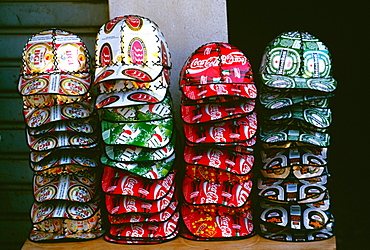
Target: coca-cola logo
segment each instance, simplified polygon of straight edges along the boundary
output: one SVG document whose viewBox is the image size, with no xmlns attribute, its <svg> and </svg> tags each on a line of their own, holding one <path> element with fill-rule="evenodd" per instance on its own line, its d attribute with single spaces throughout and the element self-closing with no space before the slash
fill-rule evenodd
<svg viewBox="0 0 370 250">
<path fill-rule="evenodd" d="M 196 57 L 192 60 L 190 64 L 190 68 L 205 68 L 205 69 L 213 67 L 219 67 L 221 62 L 222 65 L 229 65 L 236 64 L 243 65 L 247 64 L 247 59 L 242 53 L 238 52 L 233 52 L 226 55 L 216 56 L 211 56 L 205 59 L 201 59 L 197 57 Z"/>
<path fill-rule="evenodd" d="M 226 95 L 228 94 L 228 90 L 226 89 L 226 85 L 220 84 L 211 84 L 210 86 L 210 90 L 211 89 L 217 93 L 217 95 Z"/>
<path fill-rule="evenodd" d="M 214 149 L 207 152 L 207 155 L 209 159 L 209 166 L 216 167 L 214 168 L 219 168 L 222 162 L 221 159 L 220 159 L 223 154 L 222 151 L 215 149 Z"/>
<path fill-rule="evenodd" d="M 211 117 L 211 120 L 213 120 L 221 118 L 222 114 L 222 113 L 219 109 L 219 105 L 206 105 L 205 108 L 206 113 Z"/>
<path fill-rule="evenodd" d="M 224 135 L 224 132 L 226 132 L 226 129 L 222 127 L 211 127 L 210 131 L 210 135 L 215 142 L 226 142 L 226 139 Z"/>
<path fill-rule="evenodd" d="M 132 64 L 142 65 L 146 60 L 146 48 L 144 43 L 140 38 L 136 37 L 130 41 L 130 43 L 128 49 L 130 57 Z"/>
<path fill-rule="evenodd" d="M 136 201 L 136 199 L 132 197 L 125 197 L 123 204 L 126 211 L 127 212 L 137 212 Z"/>
<path fill-rule="evenodd" d="M 136 31 L 140 30 L 143 24 L 143 20 L 141 18 L 133 16 L 130 16 L 126 18 L 125 21 L 130 29 L 134 31 Z"/>
<path fill-rule="evenodd" d="M 125 18 L 126 17 L 116 17 L 105 24 L 104 29 L 105 33 L 110 33 L 114 27 L 115 27 L 118 22 Z"/>
<path fill-rule="evenodd" d="M 112 60 L 112 51 L 110 45 L 107 43 L 105 43 L 102 47 L 100 53 L 99 61 L 100 61 L 101 66 L 105 66 L 110 64 Z"/>
<path fill-rule="evenodd" d="M 140 81 L 148 82 L 152 81 L 152 79 L 150 75 L 145 72 L 142 71 L 137 69 L 126 69 L 122 71 L 122 74 L 130 77 Z"/>
<path fill-rule="evenodd" d="M 137 182 L 139 181 L 134 178 L 130 177 L 128 177 L 124 179 L 121 184 L 122 194 L 125 195 L 132 195 L 134 194 L 134 190 L 135 184 L 139 183 Z"/>
</svg>

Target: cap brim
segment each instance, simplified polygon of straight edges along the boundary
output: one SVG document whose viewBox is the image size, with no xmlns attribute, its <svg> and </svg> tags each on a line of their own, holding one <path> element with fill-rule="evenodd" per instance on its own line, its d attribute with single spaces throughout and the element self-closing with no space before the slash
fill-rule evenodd
<svg viewBox="0 0 370 250">
<path fill-rule="evenodd" d="M 190 85 L 186 85 L 180 88 L 184 95 L 188 98 L 192 100 L 197 100 L 211 97 L 216 96 L 235 96 L 249 98 L 253 99 L 257 97 L 257 89 L 254 83 L 252 84 L 248 83 L 238 84 L 229 83 L 225 84 L 208 84 Z"/>
<path fill-rule="evenodd" d="M 272 88 L 285 89 L 308 89 L 315 90 L 323 92 L 328 92 L 326 93 L 332 92 L 336 89 L 337 85 L 337 81 L 333 78 L 310 78 L 294 77 L 279 75 L 275 75 L 263 73 L 262 72 L 261 77 L 262 83 L 267 86 Z"/>
</svg>

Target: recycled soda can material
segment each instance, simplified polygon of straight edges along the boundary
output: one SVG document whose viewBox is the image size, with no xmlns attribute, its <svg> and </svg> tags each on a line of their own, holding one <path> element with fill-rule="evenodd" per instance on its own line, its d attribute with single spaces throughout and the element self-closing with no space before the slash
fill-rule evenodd
<svg viewBox="0 0 370 250">
<path fill-rule="evenodd" d="M 298 230 L 291 229 L 278 226 L 268 223 L 259 223 L 259 234 L 263 237 L 272 240 L 288 242 L 305 242 L 325 240 L 331 238 L 334 234 L 334 221 L 329 221 L 324 228 L 315 230 L 316 229 L 306 230 L 302 229 Z"/>
<path fill-rule="evenodd" d="M 144 82 L 150 82 L 158 78 L 164 69 L 171 69 L 171 59 L 167 43 L 157 24 L 147 18 L 136 15 L 128 15 L 114 18 L 102 25 L 97 35 L 95 49 L 96 67 L 94 84 L 104 81 L 113 80 L 128 80 Z"/>
<path fill-rule="evenodd" d="M 27 96 L 22 96 L 23 102 L 23 104 L 27 107 L 35 108 L 36 107 L 40 107 L 40 108 L 48 106 L 60 105 L 69 103 L 82 102 L 87 99 L 91 99 L 91 96 L 89 92 L 87 94 L 80 96 L 63 95 L 47 94 L 35 94 Z"/>
<path fill-rule="evenodd" d="M 278 143 L 297 142 L 307 146 L 311 146 L 328 147 L 330 144 L 330 134 L 322 132 L 310 131 L 305 129 L 286 126 L 262 126 L 260 132 L 260 140 L 264 143 L 270 144 L 274 144 L 277 146 Z"/>
<path fill-rule="evenodd" d="M 94 239 L 102 236 L 105 232 L 102 226 L 101 213 L 97 203 L 86 203 L 54 201 L 47 201 L 49 202 L 34 203 L 31 209 L 32 228 L 29 235 L 29 240 L 36 242 L 52 242 L 70 240 L 81 240 Z"/>
<path fill-rule="evenodd" d="M 247 201 L 249 197 L 252 187 L 252 180 L 241 181 L 238 183 L 234 183 L 222 182 L 220 183 L 208 181 L 200 179 L 193 179 L 187 176 L 185 176 L 182 184 L 182 188 L 184 199 L 187 203 L 200 205 L 203 204 L 215 204 L 222 205 L 230 207 L 240 207 L 244 205 Z"/>
<path fill-rule="evenodd" d="M 191 146 L 201 146 L 199 145 L 206 146 L 219 147 L 224 148 L 228 150 L 231 150 L 239 152 L 246 152 L 251 153 L 254 151 L 253 147 L 256 143 L 257 139 L 257 135 L 253 135 L 251 138 L 243 141 L 237 142 L 229 142 L 225 143 L 223 142 L 219 142 L 199 143 L 194 143 L 187 140 L 185 142 L 186 145 Z"/>
<path fill-rule="evenodd" d="M 266 48 L 261 64 L 260 71 L 263 84 L 267 86 L 275 88 L 302 89 L 310 89 L 325 92 L 333 92 L 336 88 L 337 84 L 336 80 L 332 77 L 331 70 L 331 56 L 326 46 L 317 38 L 305 31 L 291 31 L 280 34 Z"/>
<path fill-rule="evenodd" d="M 218 147 L 192 147 L 185 145 L 184 150 L 184 161 L 188 164 L 198 166 L 209 166 L 221 170 L 232 173 L 236 175 L 243 175 L 247 174 L 251 171 L 254 164 L 254 158 L 253 154 L 232 151 Z"/>
<path fill-rule="evenodd" d="M 259 217 L 260 223 L 264 224 L 268 224 L 282 228 L 292 229 L 299 232 L 301 230 L 316 230 L 325 229 L 327 225 L 334 222 L 334 218 L 330 210 L 330 200 L 328 196 L 324 199 L 313 203 L 301 204 L 278 204 L 274 202 L 264 201 L 260 201 L 260 205 L 261 211 Z"/>
<path fill-rule="evenodd" d="M 89 54 L 85 44 L 78 36 L 68 31 L 57 29 L 51 29 L 42 31 L 34 35 L 29 39 L 24 48 L 22 58 L 23 65 L 20 76 L 18 86 L 18 90 L 21 95 L 26 96 L 37 94 L 50 94 L 74 96 L 79 96 L 84 95 L 89 91 L 91 83 Z"/>
<path fill-rule="evenodd" d="M 152 201 L 161 199 L 169 192 L 174 183 L 176 172 L 173 171 L 164 178 L 159 180 L 148 180 L 145 178 L 135 175 L 134 175 L 122 170 L 105 166 L 104 171 L 102 178 L 102 189 L 103 193 L 119 195 L 132 196 L 143 199 Z"/>
<path fill-rule="evenodd" d="M 113 161 L 118 162 L 133 163 L 157 161 L 168 159 L 170 157 L 175 153 L 175 145 L 176 139 L 175 133 L 171 138 L 170 142 L 165 146 L 161 148 L 155 149 L 146 148 L 134 146 L 116 145 L 104 145 L 104 153 L 101 157 L 101 161 L 104 162 Z"/>
<path fill-rule="evenodd" d="M 31 128 L 35 128 L 52 122 L 58 122 L 63 120 L 72 119 L 84 119 L 90 117 L 94 113 L 92 105 L 92 101 L 90 100 L 84 100 L 84 102 L 64 104 L 62 105 L 51 106 L 40 108 L 25 108 L 23 111 L 24 116 L 27 126 Z"/>
<path fill-rule="evenodd" d="M 252 213 L 250 207 L 250 203 L 245 204 L 242 208 L 231 209 L 226 207 L 218 206 L 199 206 L 183 203 L 181 209 L 183 224 L 181 234 L 184 238 L 195 240 L 233 240 L 250 237 L 254 235 L 254 229 Z"/>
<path fill-rule="evenodd" d="M 184 170 L 184 175 L 194 180 L 202 180 L 211 182 L 216 183 L 222 183 L 226 182 L 231 185 L 237 184 L 250 180 L 252 180 L 252 173 L 250 172 L 244 175 L 237 175 L 233 173 L 228 172 L 219 170 L 219 169 L 208 166 L 191 165 L 187 164 L 186 163 Z"/>
<path fill-rule="evenodd" d="M 106 158 L 101 158 L 102 164 L 113 167 L 118 169 L 125 170 L 133 174 L 150 179 L 156 180 L 165 178 L 170 172 L 174 165 L 175 161 L 175 153 L 173 153 L 172 156 L 166 159 L 157 161 L 147 162 L 118 162 L 112 161 Z"/>
<path fill-rule="evenodd" d="M 277 112 L 267 112 L 263 115 L 265 123 L 267 123 L 271 125 L 274 124 L 290 125 L 297 121 L 302 123 L 304 127 L 323 129 L 328 128 L 332 121 L 332 113 L 330 108 L 325 109 L 313 107 L 294 106 L 289 108 L 282 109 Z"/>
<path fill-rule="evenodd" d="M 179 222 L 180 214 L 179 212 L 175 212 L 167 221 L 163 222 L 137 222 L 124 224 L 114 225 L 110 225 L 108 233 L 112 238 L 112 236 L 121 237 L 119 236 L 126 237 L 131 237 L 134 239 L 137 237 L 141 239 L 151 240 L 152 239 L 168 237 L 174 233 L 178 227 Z"/>
<path fill-rule="evenodd" d="M 191 125 L 189 124 L 183 124 L 183 127 L 186 138 L 189 142 L 198 144 L 201 143 L 218 143 L 222 144 L 226 143 L 241 142 L 245 141 L 251 138 L 255 135 L 257 128 L 257 116 L 255 112 L 254 112 L 249 115 L 239 118 L 216 123 L 198 124 Z"/>
<path fill-rule="evenodd" d="M 273 89 L 262 86 L 259 96 L 259 100 L 263 107 L 265 108 L 274 110 L 298 104 L 301 105 L 308 105 L 320 108 L 329 108 L 329 98 L 335 95 L 332 93 L 321 92 L 315 93 L 310 92 L 312 91 L 306 90 L 302 91 L 298 90 L 281 90 L 277 91 Z"/>
<path fill-rule="evenodd" d="M 194 100 L 222 95 L 229 96 L 229 95 L 250 98 L 256 98 L 257 94 L 257 90 L 253 80 L 253 75 L 251 66 L 247 58 L 242 51 L 231 45 L 226 43 L 217 43 L 215 42 L 202 45 L 194 51 L 192 55 L 188 58 L 183 67 L 180 74 L 180 89 L 187 98 Z"/>
<path fill-rule="evenodd" d="M 98 140 L 98 136 L 95 134 L 87 134 L 71 132 L 70 133 L 64 132 L 52 134 L 45 134 L 37 136 L 33 136 L 26 132 L 27 142 L 31 149 L 37 151 L 47 151 L 52 149 L 61 148 L 92 148 L 97 146 Z"/>
<path fill-rule="evenodd" d="M 49 123 L 45 124 L 45 125 L 33 128 L 28 128 L 28 134 L 32 135 L 33 136 L 41 135 L 46 133 L 65 132 L 71 132 L 84 133 L 88 134 L 97 133 L 97 126 L 98 122 L 96 118 L 98 117 L 94 116 L 91 116 L 88 118 L 84 119 L 80 119 L 64 120 L 59 122 Z"/>
<path fill-rule="evenodd" d="M 113 122 L 135 122 L 164 119 L 169 118 L 173 116 L 172 103 L 172 99 L 170 95 L 167 95 L 165 99 L 158 103 L 151 104 L 147 104 L 128 106 L 122 106 L 115 108 L 105 108 L 100 110 L 100 116 L 102 120 Z"/>
<path fill-rule="evenodd" d="M 107 217 L 109 224 L 113 225 L 118 224 L 130 223 L 139 222 L 164 222 L 170 219 L 170 218 L 177 210 L 179 202 L 175 200 L 171 202 L 169 206 L 162 211 L 157 213 L 150 214 L 136 213 L 127 213 L 116 215 L 112 215 L 108 214 Z"/>
<path fill-rule="evenodd" d="M 92 170 L 88 171 L 80 172 L 68 175 L 46 176 L 38 175 L 34 175 L 33 182 L 33 191 L 36 202 L 42 202 L 50 200 L 68 200 L 77 202 L 81 202 L 85 203 L 93 200 L 97 192 L 97 188 L 99 181 L 96 171 Z"/>
<path fill-rule="evenodd" d="M 328 193 L 328 189 L 327 187 L 329 175 L 322 175 L 322 176 L 305 179 L 297 179 L 293 178 L 283 179 L 257 178 L 256 182 L 257 182 L 258 195 L 260 199 L 264 199 L 272 202 L 281 203 L 285 203 L 304 204 L 317 202 L 324 199 Z"/>
<path fill-rule="evenodd" d="M 109 242 L 121 244 L 133 244 L 137 245 L 152 244 L 158 244 L 166 242 L 171 240 L 177 237 L 179 233 L 179 228 L 177 228 L 170 236 L 166 237 L 160 237 L 152 238 L 148 239 L 140 237 L 125 237 L 119 236 L 121 237 L 115 237 L 108 234 L 104 234 L 104 239 Z"/>
<path fill-rule="evenodd" d="M 134 213 L 155 214 L 161 212 L 167 208 L 171 203 L 173 201 L 177 200 L 175 192 L 175 184 L 171 188 L 169 192 L 162 198 L 155 201 L 151 201 L 145 200 L 131 196 L 117 195 L 112 195 L 106 194 L 105 197 L 106 208 L 108 213 L 112 215 L 116 215 L 128 213 Z"/>
<path fill-rule="evenodd" d="M 245 99 L 244 103 L 240 100 L 235 102 L 221 103 L 213 104 L 191 105 L 187 105 L 184 103 L 181 104 L 181 114 L 182 120 L 186 123 L 193 124 L 197 123 L 210 122 L 215 122 L 223 120 L 232 119 L 238 118 L 250 113 L 254 110 L 255 106 L 255 99 Z"/>
<path fill-rule="evenodd" d="M 101 121 L 102 137 L 105 144 L 110 145 L 127 145 L 138 146 L 155 149 L 156 148 L 161 148 L 167 145 L 171 140 L 173 132 L 173 117 L 164 119 L 147 121 L 145 122 L 115 122 Z"/>
<path fill-rule="evenodd" d="M 312 147 L 291 147 L 284 149 L 266 149 L 260 151 L 261 155 L 261 160 L 263 164 L 262 169 L 267 171 L 269 170 L 273 171 L 275 169 L 277 170 L 285 167 L 292 166 L 323 166 L 328 164 L 327 157 L 328 148 L 322 147 L 310 146 Z"/>
</svg>

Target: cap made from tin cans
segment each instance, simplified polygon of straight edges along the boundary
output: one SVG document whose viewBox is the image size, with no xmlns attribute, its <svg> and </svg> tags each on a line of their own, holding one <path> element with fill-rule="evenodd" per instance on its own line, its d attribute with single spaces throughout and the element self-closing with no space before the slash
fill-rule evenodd
<svg viewBox="0 0 370 250">
<path fill-rule="evenodd" d="M 253 75 L 251 66 L 246 56 L 238 49 L 230 44 L 213 42 L 201 46 L 188 58 L 183 67 L 180 74 L 180 88 L 186 97 L 190 99 L 195 100 L 211 97 L 211 96 L 228 95 L 251 98 L 256 98 L 257 94 L 257 90 L 253 80 Z"/>
<path fill-rule="evenodd" d="M 158 244 L 162 243 L 167 242 L 177 237 L 179 233 L 179 224 L 175 230 L 174 230 L 172 234 L 167 237 L 155 237 L 150 238 L 146 237 L 139 237 L 113 236 L 108 233 L 104 235 L 104 240 L 108 241 L 106 242 L 111 242 L 119 244 L 141 245 L 142 244 Z"/>
<path fill-rule="evenodd" d="M 182 189 L 185 201 L 190 204 L 198 205 L 207 204 L 215 204 L 222 205 L 230 207 L 241 207 L 248 201 L 249 197 L 252 187 L 252 180 L 239 181 L 239 183 L 219 182 L 213 182 L 200 179 L 193 179 L 185 175 L 182 185 Z"/>
<path fill-rule="evenodd" d="M 261 64 L 260 72 L 262 76 L 262 81 L 264 85 L 275 88 L 304 89 L 310 89 L 325 92 L 331 92 L 335 90 L 337 86 L 337 81 L 331 76 L 331 56 L 326 46 L 317 38 L 305 31 L 291 31 L 280 34 L 266 48 Z"/>
<path fill-rule="evenodd" d="M 126 15 L 128 16 L 116 17 L 102 25 L 97 35 L 95 50 L 96 65 L 95 76 L 95 84 L 103 81 L 112 80 L 130 80 L 142 82 L 150 82 L 158 78 L 164 69 L 169 69 L 171 66 L 170 56 L 167 43 L 157 24 L 147 18 L 136 15 Z"/>
<path fill-rule="evenodd" d="M 250 202 L 247 202 L 243 207 L 231 209 L 227 207 L 215 205 L 206 205 L 198 206 L 185 203 L 182 204 L 181 208 L 183 224 L 181 235 L 186 238 L 196 240 L 230 240 L 244 238 L 252 236 L 254 233 L 254 228 Z"/>
<path fill-rule="evenodd" d="M 143 199 L 152 201 L 161 199 L 168 193 L 173 185 L 176 174 L 174 171 L 168 174 L 165 178 L 158 180 L 149 180 L 143 177 L 132 174 L 124 170 L 119 169 L 105 166 L 104 171 L 102 178 L 102 189 L 104 193 L 111 194 L 131 196 Z"/>
<path fill-rule="evenodd" d="M 189 164 L 198 166 L 209 166 L 214 168 L 232 173 L 236 175 L 243 175 L 247 174 L 252 170 L 254 162 L 254 155 L 246 153 L 232 151 L 218 147 L 200 147 L 202 146 L 192 147 L 185 144 L 184 151 L 184 155 L 183 157 L 186 163 Z"/>
<path fill-rule="evenodd" d="M 154 201 L 148 201 L 138 198 L 132 196 L 116 195 L 112 195 L 106 194 L 105 197 L 106 208 L 108 213 L 112 215 L 115 215 L 129 213 L 136 213 L 155 214 L 161 212 L 167 208 L 171 203 L 173 201 L 177 200 L 176 196 L 175 187 L 175 183 L 171 188 L 169 192 L 162 198 L 158 200 Z"/>
<path fill-rule="evenodd" d="M 137 222 L 125 224 L 117 225 L 110 225 L 109 230 L 107 233 L 111 236 L 115 236 L 120 237 L 120 236 L 130 238 L 128 237 L 132 237 L 133 241 L 136 237 L 137 238 L 149 240 L 159 238 L 168 237 L 174 233 L 178 227 L 179 220 L 180 216 L 180 212 L 175 212 L 167 221 L 163 222 Z"/>
<path fill-rule="evenodd" d="M 57 29 L 51 29 L 42 31 L 32 36 L 28 41 L 24 48 L 23 57 L 23 65 L 19 79 L 18 90 L 22 95 L 45 94 L 68 95 L 84 95 L 89 91 L 91 82 L 89 54 L 84 42 L 76 35 L 68 31 Z"/>
<path fill-rule="evenodd" d="M 189 105 L 188 106 L 186 102 L 182 102 L 180 107 L 181 115 L 182 120 L 186 123 L 190 123 L 191 124 L 196 123 L 211 122 L 215 122 L 228 119 L 232 119 L 240 117 L 252 112 L 255 108 L 255 99 L 246 99 L 232 102 L 222 103 L 209 104 Z"/>
<path fill-rule="evenodd" d="M 130 223 L 139 222 L 164 222 L 168 220 L 177 210 L 179 202 L 176 200 L 171 202 L 169 206 L 162 211 L 158 213 L 151 214 L 135 213 L 129 212 L 131 213 L 127 213 L 116 215 L 112 215 L 108 214 L 107 216 L 109 224 L 115 225 L 116 224 Z"/>
</svg>

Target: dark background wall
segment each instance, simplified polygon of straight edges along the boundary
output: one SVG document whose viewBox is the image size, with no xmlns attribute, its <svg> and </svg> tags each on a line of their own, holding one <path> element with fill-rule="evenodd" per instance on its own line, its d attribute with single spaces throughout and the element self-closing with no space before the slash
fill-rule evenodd
<svg viewBox="0 0 370 250">
<path fill-rule="evenodd" d="M 333 122 L 329 132 L 331 136 L 331 145 L 329 149 L 329 171 L 332 177 L 330 189 L 332 209 L 336 220 L 337 249 L 366 249 L 360 246 L 367 237 L 369 223 L 368 190 L 368 175 L 370 168 L 368 161 L 369 151 L 369 96 L 369 82 L 367 75 L 369 71 L 369 15 L 365 4 L 361 4 L 356 1 L 345 2 L 341 1 L 283 1 L 248 1 L 228 0 L 228 9 L 229 42 L 243 51 L 251 61 L 254 71 L 256 82 L 260 83 L 258 70 L 264 50 L 268 43 L 281 33 L 292 30 L 305 30 L 318 38 L 327 45 L 332 55 L 333 75 L 338 82 L 338 87 L 330 103 L 333 113 Z"/>
</svg>

